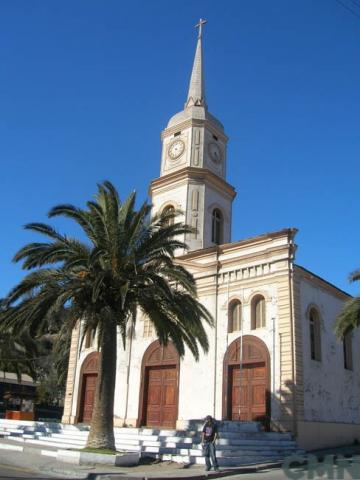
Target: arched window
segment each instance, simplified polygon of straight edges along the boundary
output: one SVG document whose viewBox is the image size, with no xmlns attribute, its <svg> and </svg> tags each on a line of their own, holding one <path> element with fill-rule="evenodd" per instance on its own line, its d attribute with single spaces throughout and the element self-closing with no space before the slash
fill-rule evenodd
<svg viewBox="0 0 360 480">
<path fill-rule="evenodd" d="M 175 214 L 175 209 L 173 205 L 168 205 L 163 209 L 162 214 L 168 216 L 169 214 L 169 218 L 167 218 L 166 223 L 167 226 L 173 225 L 174 223 L 174 216 L 171 216 Z"/>
<path fill-rule="evenodd" d="M 213 243 L 218 244 L 222 243 L 222 237 L 223 221 L 223 217 L 221 211 L 218 209 L 214 209 L 212 213 L 212 241 Z"/>
<path fill-rule="evenodd" d="M 349 370 L 353 370 L 352 346 L 352 333 L 351 331 L 347 331 L 344 336 L 343 343 L 344 363 L 344 368 Z"/>
<path fill-rule="evenodd" d="M 315 308 L 311 308 L 309 314 L 309 318 L 310 340 L 310 349 L 311 359 L 318 361 L 321 361 L 321 339 L 320 322 L 320 318 L 318 313 Z"/>
<path fill-rule="evenodd" d="M 85 335 L 85 347 L 86 349 L 92 347 L 93 345 L 95 334 L 96 333 L 92 330 L 88 330 Z"/>
<path fill-rule="evenodd" d="M 242 327 L 242 306 L 240 301 L 239 300 L 235 300 L 230 303 L 228 314 L 229 312 L 228 321 L 228 332 L 230 333 L 236 331 L 240 331 Z"/>
<path fill-rule="evenodd" d="M 266 326 L 266 309 L 265 298 L 261 295 L 256 295 L 253 299 L 251 305 L 251 323 L 252 329 L 262 328 Z"/>
<path fill-rule="evenodd" d="M 145 318 L 144 321 L 143 332 L 143 336 L 145 337 L 149 337 L 153 336 L 154 331 L 153 327 L 153 323 L 147 318 Z"/>
</svg>

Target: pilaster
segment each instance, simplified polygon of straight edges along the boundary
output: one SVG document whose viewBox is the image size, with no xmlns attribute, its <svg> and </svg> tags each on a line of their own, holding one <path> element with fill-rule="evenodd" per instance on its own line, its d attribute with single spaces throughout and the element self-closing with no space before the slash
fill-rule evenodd
<svg viewBox="0 0 360 480">
<path fill-rule="evenodd" d="M 70 351 L 65 395 L 64 404 L 64 410 L 62 418 L 62 422 L 68 424 L 75 424 L 75 417 L 72 413 L 73 399 L 75 384 L 75 378 L 77 365 L 80 331 L 80 321 L 78 321 L 72 332 Z"/>
</svg>

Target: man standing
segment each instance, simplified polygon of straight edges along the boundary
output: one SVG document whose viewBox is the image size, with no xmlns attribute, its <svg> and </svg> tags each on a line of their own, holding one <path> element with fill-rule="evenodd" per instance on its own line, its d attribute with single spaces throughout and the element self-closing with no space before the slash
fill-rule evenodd
<svg viewBox="0 0 360 480">
<path fill-rule="evenodd" d="M 216 457 L 216 451 L 215 442 L 218 435 L 216 423 L 212 417 L 209 414 L 205 419 L 205 423 L 203 427 L 201 440 L 206 464 L 206 471 L 210 471 L 212 465 L 215 471 L 219 471 L 218 465 Z M 211 457 L 211 462 L 209 461 Z"/>
</svg>

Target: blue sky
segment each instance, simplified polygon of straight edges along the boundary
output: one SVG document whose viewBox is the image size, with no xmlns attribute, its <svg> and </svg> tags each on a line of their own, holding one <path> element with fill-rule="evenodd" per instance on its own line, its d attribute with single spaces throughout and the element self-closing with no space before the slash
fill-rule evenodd
<svg viewBox="0 0 360 480">
<path fill-rule="evenodd" d="M 0 296 L 4 296 L 23 274 L 19 266 L 11 263 L 12 256 L 26 242 L 41 239 L 21 229 L 25 223 L 46 220 L 47 211 L 57 203 L 73 203 L 81 207 L 96 192 L 96 182 L 109 178 L 124 197 L 135 188 L 141 201 L 146 198 L 149 182 L 160 174 L 160 132 L 174 113 L 182 109 L 186 96 L 196 41 L 195 25 L 200 17 L 208 19 L 204 34 L 206 89 L 209 108 L 222 122 L 230 139 L 228 151 L 228 181 L 238 190 L 233 211 L 233 241 L 288 227 L 297 227 L 297 262 L 352 294 L 360 291 L 358 284 L 348 285 L 348 273 L 359 266 L 359 178 L 360 141 L 359 126 L 360 96 L 360 19 L 333 0 L 283 0 L 169 1 L 71 0 L 1 0 L 0 5 L 0 220 L 2 227 L 0 258 Z M 50 223 L 70 233 L 77 233 L 71 224 L 57 220 Z M 360 0 L 341 0 L 360 15 Z"/>
</svg>

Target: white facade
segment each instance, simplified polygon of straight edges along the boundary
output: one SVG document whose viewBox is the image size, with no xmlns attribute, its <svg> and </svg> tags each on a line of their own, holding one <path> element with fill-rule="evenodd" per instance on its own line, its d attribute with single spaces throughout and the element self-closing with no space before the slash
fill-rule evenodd
<svg viewBox="0 0 360 480">
<path fill-rule="evenodd" d="M 162 150 L 160 176 L 150 187 L 154 213 L 170 206 L 183 212 L 182 220 L 198 229 L 186 239 L 191 251 L 176 260 L 191 271 L 196 278 L 199 299 L 213 315 L 216 327 L 207 329 L 210 347 L 207 354 L 202 354 L 197 363 L 188 351 L 177 367 L 176 381 L 171 388 L 174 395 L 174 427 L 184 428 L 189 421 L 210 414 L 219 419 L 262 419 L 266 428 L 293 432 L 304 447 L 329 445 L 329 431 L 341 432 L 342 443 L 352 442 L 355 434 L 360 436 L 360 412 L 357 404 L 360 397 L 360 352 L 353 350 L 353 370 L 345 369 L 343 347 L 334 337 L 333 324 L 342 304 L 348 295 L 294 263 L 296 229 L 289 229 L 231 243 L 231 209 L 235 191 L 226 181 L 226 137 L 222 124 L 208 112 L 204 93 L 201 41 L 199 37 L 187 101 L 184 110 L 173 116 L 162 134 Z M 149 350 L 156 340 L 145 318 L 139 318 L 134 339 L 128 341 L 125 351 L 119 343 L 115 399 L 115 425 L 135 426 L 146 424 L 150 385 L 149 371 L 157 365 L 151 359 L 146 363 Z M 80 421 L 86 362 L 95 347 L 79 351 L 79 329 L 74 331 L 63 420 L 71 423 Z M 320 317 L 321 360 L 311 359 L 309 310 L 316 307 Z M 229 326 L 232 301 L 241 301 L 242 325 L 233 332 Z M 221 239 L 214 238 L 214 210 L 221 213 Z M 176 366 L 158 361 L 165 372 Z M 353 342 L 359 341 L 360 332 L 355 332 Z M 161 383 L 159 391 L 166 394 L 166 387 Z M 264 324 L 255 324 L 260 316 Z"/>
<path fill-rule="evenodd" d="M 303 330 L 304 378 L 304 420 L 311 421 L 355 423 L 359 422 L 359 407 L 360 377 L 357 367 L 360 363 L 360 351 L 355 347 L 352 353 L 354 370 L 344 368 L 344 360 L 343 343 L 334 337 L 333 329 L 335 320 L 342 307 L 342 301 L 315 285 L 310 280 L 302 279 L 301 284 L 301 316 L 304 326 Z M 308 326 L 308 313 L 311 306 L 317 307 L 320 313 L 321 329 L 321 361 L 312 360 L 310 356 L 310 332 Z M 360 331 L 356 330 L 352 333 L 354 346 L 358 345 L 360 340 Z"/>
</svg>

